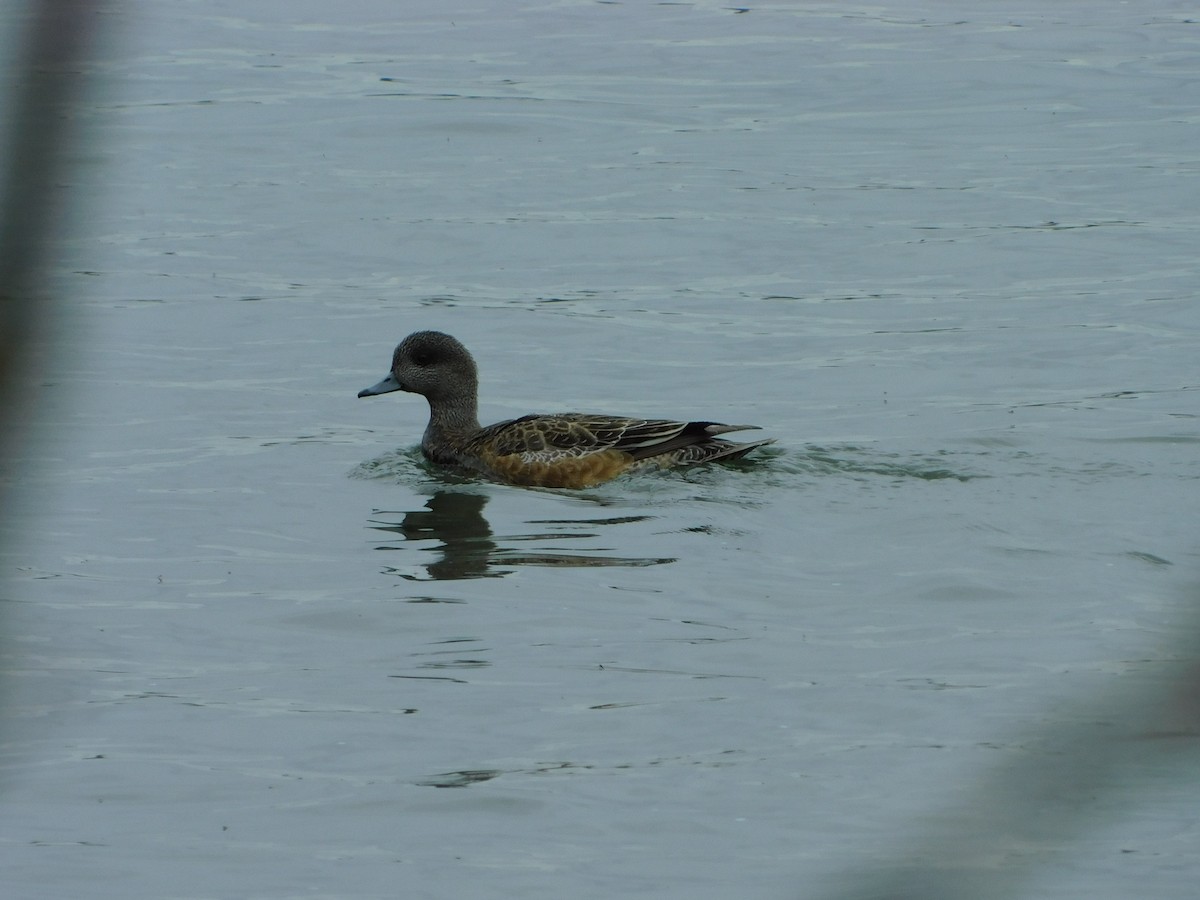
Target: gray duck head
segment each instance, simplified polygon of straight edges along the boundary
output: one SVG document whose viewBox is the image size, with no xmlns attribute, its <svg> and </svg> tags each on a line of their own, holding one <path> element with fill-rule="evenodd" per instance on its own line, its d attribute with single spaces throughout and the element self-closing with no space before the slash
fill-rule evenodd
<svg viewBox="0 0 1200 900">
<path fill-rule="evenodd" d="M 405 338 L 395 349 L 390 373 L 383 380 L 359 393 L 359 398 L 401 390 L 421 394 L 433 404 L 475 404 L 477 388 L 477 369 L 472 356 L 462 343 L 450 335 L 436 331 L 418 331 Z"/>
</svg>

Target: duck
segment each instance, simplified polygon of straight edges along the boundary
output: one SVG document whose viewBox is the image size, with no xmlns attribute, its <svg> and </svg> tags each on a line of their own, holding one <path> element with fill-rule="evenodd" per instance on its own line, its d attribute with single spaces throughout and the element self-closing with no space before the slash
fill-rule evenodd
<svg viewBox="0 0 1200 900">
<path fill-rule="evenodd" d="M 731 432 L 759 430 L 759 426 L 630 417 L 574 412 L 527 415 L 482 427 L 478 419 L 478 372 L 474 358 L 460 341 L 444 332 L 425 330 L 408 335 L 395 348 L 389 373 L 379 382 L 358 392 L 359 399 L 403 390 L 425 396 L 431 416 L 420 443 L 423 455 L 433 463 L 476 473 L 492 480 L 518 486 L 578 489 L 593 487 L 634 471 L 656 468 L 663 469 L 739 459 L 758 447 L 774 443 L 773 437 L 739 444 L 717 436 Z"/>
</svg>

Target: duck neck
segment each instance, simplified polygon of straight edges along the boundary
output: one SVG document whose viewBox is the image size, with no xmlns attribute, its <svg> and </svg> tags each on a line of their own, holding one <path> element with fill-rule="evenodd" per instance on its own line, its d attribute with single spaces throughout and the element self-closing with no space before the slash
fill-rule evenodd
<svg viewBox="0 0 1200 900">
<path fill-rule="evenodd" d="M 443 398 L 436 401 L 430 399 L 430 430 L 445 435 L 467 433 L 480 429 L 477 412 L 477 402 L 472 391 L 470 396 L 451 399 Z"/>
</svg>

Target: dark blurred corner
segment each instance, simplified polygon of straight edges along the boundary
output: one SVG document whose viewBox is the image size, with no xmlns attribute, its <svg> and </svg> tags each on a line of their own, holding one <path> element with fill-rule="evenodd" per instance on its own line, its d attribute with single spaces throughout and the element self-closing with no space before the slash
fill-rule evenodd
<svg viewBox="0 0 1200 900">
<path fill-rule="evenodd" d="M 0 132 L 0 333 L 0 541 L 10 536 L 14 527 L 13 498 L 22 477 L 18 461 L 30 454 L 28 386 L 38 363 L 36 349 L 46 332 L 50 305 L 61 299 L 49 296 L 47 272 L 55 263 L 54 247 L 62 231 L 66 211 L 60 189 L 77 134 L 72 108 L 84 91 L 88 80 L 84 66 L 96 36 L 101 4 L 92 0 L 32 0 L 0 4 L 0 25 L 16 52 L 6 53 L 1 72 L 6 114 Z M 0 592 L 0 640 L 8 641 L 6 608 L 12 598 Z M 0 703 L 7 701 L 8 683 L 0 683 Z"/>
<path fill-rule="evenodd" d="M 893 824 L 894 845 L 875 849 L 868 858 L 846 866 L 823 886 L 799 893 L 808 900 L 1004 900 L 1039 896 L 1034 883 L 1039 874 L 1063 863 L 1084 846 L 1091 830 L 1132 819 L 1141 806 L 1152 806 L 1165 772 L 1191 783 L 1200 753 L 1200 585 L 1191 585 L 1180 597 L 1175 645 L 1134 666 L 1117 682 L 1105 678 L 1105 689 L 1051 711 L 1015 734 L 996 735 L 1008 745 L 1000 762 L 956 786 L 953 804 L 916 811 L 910 819 Z"/>
</svg>

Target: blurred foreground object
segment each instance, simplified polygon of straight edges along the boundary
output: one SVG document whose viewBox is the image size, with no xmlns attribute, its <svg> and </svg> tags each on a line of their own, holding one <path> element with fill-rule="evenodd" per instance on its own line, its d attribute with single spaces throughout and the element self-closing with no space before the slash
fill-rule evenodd
<svg viewBox="0 0 1200 900">
<path fill-rule="evenodd" d="M 44 275 L 60 220 L 59 185 L 72 135 L 70 109 L 84 81 L 80 66 L 90 45 L 96 18 L 96 4 L 87 0 L 44 0 L 27 4 L 23 14 L 9 11 L 7 15 L 24 20 L 21 60 L 3 75 L 11 93 L 10 114 L 4 124 L 3 174 L 0 184 L 0 491 L 6 492 L 14 477 L 11 462 L 23 399 L 17 385 L 30 361 L 32 345 L 45 319 L 47 300 Z M 0 495 L 0 511 L 7 510 Z"/>
<path fill-rule="evenodd" d="M 1110 680 L 1104 690 L 1045 714 L 1031 729 L 1011 739 L 1006 760 L 959 786 L 957 802 L 952 807 L 918 812 L 913 821 L 896 825 L 896 844 L 848 873 L 833 877 L 830 888 L 801 896 L 822 900 L 991 900 L 1040 896 L 1030 886 L 1049 866 L 1079 852 L 1080 838 L 1091 828 L 1119 823 L 1142 803 L 1152 804 L 1145 787 L 1163 767 L 1178 772 L 1181 780 L 1191 781 L 1200 751 L 1200 586 L 1191 584 L 1183 598 L 1176 641 L 1154 657 L 1151 665 L 1129 666 L 1114 691 Z"/>
<path fill-rule="evenodd" d="M 19 60 L 2 72 L 4 89 L 11 94 L 2 128 L 3 141 L 0 174 L 0 527 L 12 521 L 11 487 L 17 479 L 14 460 L 20 456 L 19 444 L 25 430 L 23 417 L 28 401 L 26 388 L 35 345 L 48 318 L 46 276 L 61 218 L 59 190 L 73 133 L 70 110 L 85 80 L 80 68 L 94 33 L 96 6 L 88 0 L 44 0 L 27 4 L 21 12 L 5 7 L 3 27 L 22 31 Z M 0 638 L 8 635 L 0 621 Z"/>
</svg>

